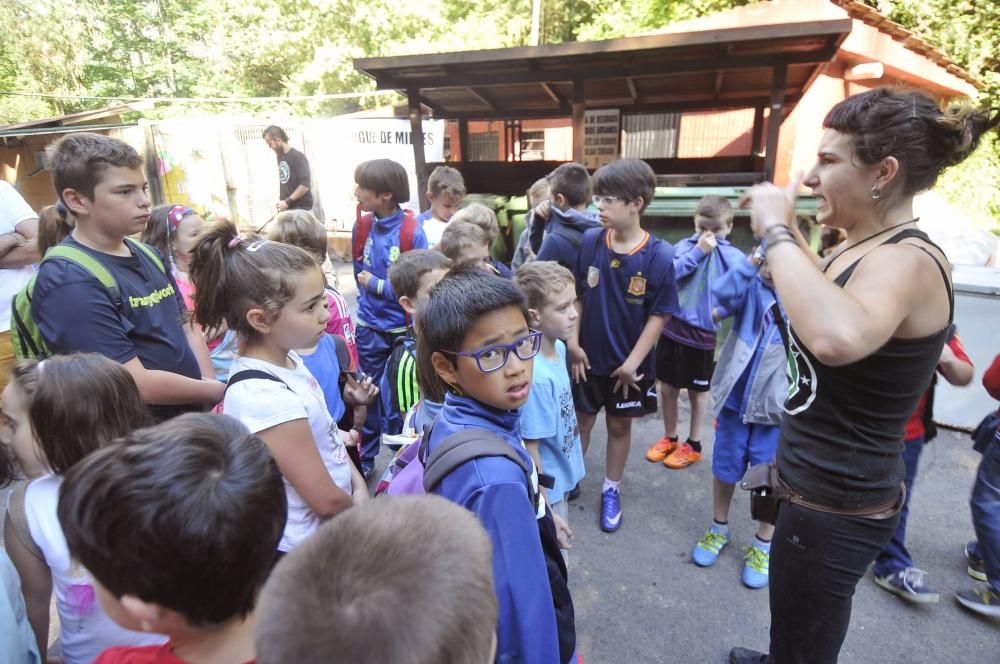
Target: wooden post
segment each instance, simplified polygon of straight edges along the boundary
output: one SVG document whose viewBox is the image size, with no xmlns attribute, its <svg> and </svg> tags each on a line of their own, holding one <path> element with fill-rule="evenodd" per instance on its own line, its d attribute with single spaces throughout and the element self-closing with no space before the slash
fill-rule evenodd
<svg viewBox="0 0 1000 664">
<path fill-rule="evenodd" d="M 572 155 L 575 162 L 582 164 L 584 159 L 584 151 L 585 129 L 584 120 L 585 108 L 584 82 L 581 80 L 574 80 L 572 94 L 572 116 L 573 148 Z"/>
<path fill-rule="evenodd" d="M 426 211 L 429 207 L 426 195 L 428 183 L 428 176 L 426 170 L 426 163 L 422 127 L 422 114 L 420 98 L 420 92 L 418 88 L 408 88 L 407 92 L 410 124 L 411 128 L 411 140 L 414 156 L 414 161 L 417 179 L 419 207 L 421 212 Z"/>
<path fill-rule="evenodd" d="M 773 68 L 772 85 L 770 100 L 770 110 L 765 151 L 764 174 L 766 180 L 774 182 L 774 172 L 776 163 L 778 142 L 783 115 L 785 96 L 784 92 L 787 69 L 787 64 L 783 63 Z"/>
<path fill-rule="evenodd" d="M 460 161 L 464 163 L 471 161 L 469 149 L 469 134 L 468 119 L 461 119 L 458 121 L 459 141 L 459 153 Z"/>
<path fill-rule="evenodd" d="M 764 106 L 756 106 L 755 111 L 752 133 L 751 155 L 756 156 L 760 155 L 762 147 L 764 120 Z"/>
</svg>

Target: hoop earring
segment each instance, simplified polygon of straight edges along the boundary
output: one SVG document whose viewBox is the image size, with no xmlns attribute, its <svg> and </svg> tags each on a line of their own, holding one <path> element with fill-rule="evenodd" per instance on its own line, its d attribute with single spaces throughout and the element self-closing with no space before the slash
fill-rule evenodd
<svg viewBox="0 0 1000 664">
<path fill-rule="evenodd" d="M 875 201 L 879 201 L 881 196 L 880 190 L 879 190 L 877 185 L 873 185 L 870 192 L 871 199 Z"/>
</svg>

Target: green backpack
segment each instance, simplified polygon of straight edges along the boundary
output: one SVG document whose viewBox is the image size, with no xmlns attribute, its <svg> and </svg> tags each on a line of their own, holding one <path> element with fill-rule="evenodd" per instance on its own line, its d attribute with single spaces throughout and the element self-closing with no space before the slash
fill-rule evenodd
<svg viewBox="0 0 1000 664">
<path fill-rule="evenodd" d="M 37 276 L 37 272 L 22 289 L 16 293 L 12 300 L 11 337 L 15 357 L 19 359 L 44 359 L 52 354 L 46 346 L 39 329 L 32 316 L 31 309 L 31 298 Z M 100 261 L 84 250 L 71 246 L 60 244 L 49 249 L 41 261 L 40 265 L 47 261 L 57 259 L 67 260 L 83 268 L 107 288 L 116 308 L 123 313 L 123 305 L 118 285 L 113 275 Z M 144 254 L 166 275 L 164 265 L 153 249 L 141 242 L 125 238 L 126 243 L 138 253 Z"/>
</svg>

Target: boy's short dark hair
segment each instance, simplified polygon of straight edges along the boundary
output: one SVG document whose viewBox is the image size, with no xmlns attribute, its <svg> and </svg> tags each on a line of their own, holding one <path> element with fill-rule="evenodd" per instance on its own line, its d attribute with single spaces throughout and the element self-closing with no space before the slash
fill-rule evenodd
<svg viewBox="0 0 1000 664">
<path fill-rule="evenodd" d="M 721 223 L 725 225 L 731 225 L 733 220 L 733 210 L 730 201 L 725 197 L 714 195 L 706 195 L 699 200 L 695 212 L 695 217 L 701 216 Z"/>
<path fill-rule="evenodd" d="M 280 126 L 274 125 L 270 125 L 263 131 L 262 136 L 264 138 L 278 138 L 287 143 L 289 139 L 285 131 Z"/>
<path fill-rule="evenodd" d="M 129 594 L 181 613 L 192 626 L 216 625 L 251 612 L 257 594 L 269 571 L 287 519 L 287 503 L 281 474 L 262 440 L 233 418 L 223 415 L 189 413 L 123 437 L 89 456 L 67 472 L 60 493 L 58 514 L 71 554 L 116 598 Z"/>
<path fill-rule="evenodd" d="M 415 298 L 423 275 L 434 270 L 451 268 L 452 261 L 440 252 L 428 249 L 415 249 L 402 254 L 389 271 L 389 280 L 392 288 L 397 297 L 404 297 Z"/>
<path fill-rule="evenodd" d="M 437 166 L 431 174 L 428 180 L 428 191 L 435 197 L 445 194 L 459 198 L 463 198 L 467 192 L 463 177 L 460 171 L 452 167 L 446 166 Z"/>
<path fill-rule="evenodd" d="M 448 223 L 437 246 L 440 251 L 448 258 L 453 261 L 457 261 L 464 248 L 479 246 L 489 246 L 489 241 L 486 232 L 479 226 L 469 222 L 458 220 L 454 219 Z"/>
<path fill-rule="evenodd" d="M 519 308 L 527 322 L 528 312 L 524 296 L 509 279 L 489 274 L 472 266 L 459 266 L 447 274 L 431 291 L 428 301 L 417 315 L 419 328 L 417 357 L 429 357 L 433 352 L 459 350 L 469 330 L 478 318 L 488 313 L 512 306 Z"/>
<path fill-rule="evenodd" d="M 474 224 L 482 229 L 485 233 L 488 246 L 493 244 L 500 232 L 499 223 L 495 211 L 480 203 L 473 203 L 454 213 L 449 223 L 462 222 Z"/>
<path fill-rule="evenodd" d="M 536 310 L 544 307 L 549 294 L 568 286 L 575 288 L 575 279 L 572 273 L 565 267 L 555 261 L 533 261 L 521 266 L 514 275 L 514 281 L 518 288 L 524 293 L 529 307 Z"/>
<path fill-rule="evenodd" d="M 490 540 L 472 513 L 436 495 L 416 497 L 391 497 L 365 502 L 331 520 L 280 562 L 262 592 L 256 630 L 256 661 L 260 664 L 318 661 L 349 664 L 379 664 L 386 662 L 450 664 L 478 664 L 489 660 L 498 616 L 492 577 Z"/>
<path fill-rule="evenodd" d="M 391 193 L 397 205 L 409 201 L 410 195 L 408 174 L 402 165 L 390 159 L 377 159 L 360 163 L 355 170 L 355 182 L 362 188 L 378 194 Z"/>
<path fill-rule="evenodd" d="M 66 189 L 74 189 L 92 200 L 96 186 L 101 180 L 105 171 L 109 168 L 114 167 L 137 169 L 143 165 L 142 159 L 134 148 L 118 139 L 94 133 L 83 132 L 66 135 L 47 148 L 53 182 L 59 200 L 66 204 L 62 199 L 62 192 Z"/>
<path fill-rule="evenodd" d="M 279 212 L 268 230 L 268 239 L 274 241 L 299 247 L 312 255 L 321 266 L 327 257 L 328 245 L 328 237 L 326 229 L 309 210 L 296 209 Z"/>
<path fill-rule="evenodd" d="M 551 172 L 546 178 L 550 186 L 550 197 L 554 198 L 556 194 L 562 194 L 570 207 L 576 207 L 589 203 L 591 195 L 591 178 L 585 167 L 575 162 L 570 162 L 561 165 Z"/>
<path fill-rule="evenodd" d="M 619 196 L 631 201 L 642 198 L 643 202 L 643 207 L 640 212 L 644 211 L 652 201 L 655 195 L 656 182 L 654 170 L 645 162 L 639 159 L 628 158 L 614 161 L 598 169 L 593 176 L 593 188 L 594 194 L 604 196 Z"/>
</svg>

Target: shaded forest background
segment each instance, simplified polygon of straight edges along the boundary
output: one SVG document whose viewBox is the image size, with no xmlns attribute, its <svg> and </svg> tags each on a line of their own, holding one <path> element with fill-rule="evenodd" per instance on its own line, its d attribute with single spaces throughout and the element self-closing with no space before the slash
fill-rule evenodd
<svg viewBox="0 0 1000 664">
<path fill-rule="evenodd" d="M 352 58 L 603 39 L 652 32 L 672 22 L 752 3 L 754 0 L 535 0 L 540 13 L 533 31 L 533 0 L 423 0 L 416 2 L 385 0 L 3 0 L 0 9 L 0 92 L 43 93 L 68 96 L 56 98 L 0 94 L 0 125 L 105 106 L 115 100 L 77 99 L 73 96 L 118 97 L 242 97 L 313 95 L 372 90 L 372 81 L 353 70 Z M 1000 3 L 995 0 L 872 0 L 867 3 L 932 43 L 987 85 L 977 104 L 1000 106 Z M 970 160 L 948 173 L 937 190 L 977 218 L 1000 228 L 1000 142 L 994 133 Z M 393 94 L 365 98 L 234 104 L 160 104 L 146 117 L 175 117 L 198 113 L 251 113 L 280 110 L 293 115 L 336 115 L 397 100 Z"/>
</svg>

